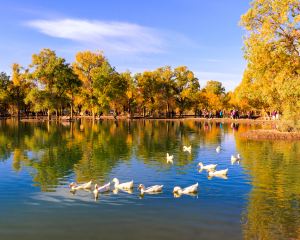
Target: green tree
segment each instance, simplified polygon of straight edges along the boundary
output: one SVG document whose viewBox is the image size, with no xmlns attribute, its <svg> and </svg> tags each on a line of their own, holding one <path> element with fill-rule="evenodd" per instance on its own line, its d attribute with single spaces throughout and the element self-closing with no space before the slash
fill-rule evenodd
<svg viewBox="0 0 300 240">
<path fill-rule="evenodd" d="M 124 110 L 126 105 L 127 105 L 127 91 L 131 83 L 127 81 L 127 79 L 122 75 L 116 72 L 115 72 L 110 79 L 109 84 L 110 88 L 107 92 L 108 95 L 110 100 L 110 107 L 119 112 Z"/>
<path fill-rule="evenodd" d="M 122 78 L 119 73 L 117 73 L 115 69 L 111 67 L 111 65 L 106 60 L 98 69 L 97 73 L 94 80 L 94 91 L 101 111 L 103 110 L 107 110 L 111 108 L 117 111 L 118 105 L 122 105 L 126 97 L 126 91 L 128 86 L 126 79 Z"/>
<path fill-rule="evenodd" d="M 47 109 L 48 115 L 48 119 L 50 119 L 51 111 L 58 109 L 60 103 L 58 97 L 61 97 L 58 91 L 60 83 L 62 76 L 61 69 L 64 67 L 65 61 L 63 58 L 57 57 L 56 53 L 49 49 L 42 49 L 39 54 L 33 54 L 32 58 L 32 62 L 30 66 L 33 68 L 33 72 L 31 74 L 31 78 L 37 81 L 35 86 L 42 90 L 40 94 L 36 89 L 32 89 L 33 93 L 30 94 L 31 98 L 27 98 L 31 100 L 32 104 L 36 104 L 38 101 L 40 107 Z"/>
<path fill-rule="evenodd" d="M 150 71 L 146 71 L 144 72 L 135 76 L 140 94 L 141 94 L 141 99 L 140 104 L 143 110 L 143 115 L 145 118 L 146 114 L 147 110 L 151 116 L 152 115 L 156 109 L 156 100 L 159 87 L 157 73 Z"/>
<path fill-rule="evenodd" d="M 158 101 L 162 103 L 164 109 L 166 109 L 166 116 L 170 116 L 170 109 L 174 107 L 175 107 L 174 90 L 174 73 L 169 65 L 164 67 L 158 68 L 155 72 L 157 73 L 158 79 L 159 90 Z"/>
<path fill-rule="evenodd" d="M 68 64 L 64 63 L 62 63 L 59 68 L 56 69 L 58 77 L 57 76 L 57 81 L 55 85 L 55 90 L 56 88 L 57 95 L 61 101 L 61 104 L 67 103 L 70 107 L 70 115 L 71 119 L 73 119 L 74 99 L 76 94 L 78 94 L 79 90 L 79 89 L 82 85 L 82 83 L 74 72 L 72 67 Z"/>
</svg>

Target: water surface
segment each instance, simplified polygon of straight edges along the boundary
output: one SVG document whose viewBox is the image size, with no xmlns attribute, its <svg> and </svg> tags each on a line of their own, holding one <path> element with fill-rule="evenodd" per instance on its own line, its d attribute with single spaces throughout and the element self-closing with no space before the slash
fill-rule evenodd
<svg viewBox="0 0 300 240">
<path fill-rule="evenodd" d="M 180 121 L 115 121 L 104 120 L 99 122 L 80 121 L 72 123 L 19 123 L 12 121 L 0 121 L 0 239 L 8 240 L 17 238 L 30 240 L 51 239 L 212 239 L 300 239 L 300 142 L 245 141 L 238 137 L 239 132 L 256 128 L 250 125 L 236 125 L 186 120 Z M 116 176 L 122 182 L 134 179 L 135 187 L 133 194 L 122 192 L 101 195 L 96 202 L 92 193 L 87 191 L 79 191 L 74 195 L 69 192 L 68 185 L 71 181 L 85 182 L 91 179 L 100 184 L 110 181 Z M 197 165 L 200 160 L 205 164 L 217 163 L 219 169 L 229 168 L 228 179 L 214 178 L 208 180 L 206 172 L 198 172 Z M 175 199 L 172 193 L 173 186 L 187 186 L 199 182 L 199 193 L 195 196 L 183 196 Z M 136 188 L 139 183 L 146 185 L 163 184 L 165 188 L 161 194 L 140 196 Z M 238 152 L 242 157 L 240 164 L 231 165 L 230 156 Z M 166 164 L 166 152 L 174 155 L 174 166 Z M 191 154 L 182 151 L 183 145 L 192 146 Z M 219 144 L 223 148 L 219 154 L 215 150 Z"/>
</svg>

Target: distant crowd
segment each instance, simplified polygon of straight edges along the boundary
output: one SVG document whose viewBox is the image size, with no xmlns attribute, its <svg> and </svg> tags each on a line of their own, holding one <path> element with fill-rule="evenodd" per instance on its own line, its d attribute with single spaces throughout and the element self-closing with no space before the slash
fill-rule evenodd
<svg viewBox="0 0 300 240">
<path fill-rule="evenodd" d="M 205 109 L 203 110 L 201 110 L 196 113 L 196 116 L 206 118 L 222 118 L 241 119 L 239 118 L 248 119 L 255 119 L 259 117 L 260 117 L 260 115 L 255 113 L 253 110 L 245 112 L 246 111 L 241 111 L 241 112 L 237 109 L 233 109 L 229 111 L 223 110 L 213 110 L 215 111 Z M 266 113 L 265 119 L 271 120 L 278 120 L 280 116 L 279 112 L 276 110 L 274 110 L 274 111 Z"/>
<path fill-rule="evenodd" d="M 254 114 L 254 111 L 242 112 L 241 115 L 238 109 L 233 109 L 229 111 L 223 110 L 208 111 L 207 109 L 206 109 L 198 111 L 198 115 L 199 117 L 210 118 L 223 118 L 225 117 L 234 119 L 245 118 L 252 119 L 256 118 Z"/>
</svg>

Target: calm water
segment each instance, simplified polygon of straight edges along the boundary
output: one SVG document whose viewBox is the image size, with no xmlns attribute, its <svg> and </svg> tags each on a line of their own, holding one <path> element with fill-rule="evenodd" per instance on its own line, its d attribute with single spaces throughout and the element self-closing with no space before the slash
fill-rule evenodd
<svg viewBox="0 0 300 240">
<path fill-rule="evenodd" d="M 254 128 L 254 126 L 246 125 L 233 126 L 229 124 L 203 123 L 185 120 L 181 122 L 163 121 L 120 121 L 116 123 L 112 121 L 92 122 L 77 122 L 73 124 L 39 123 L 17 123 L 12 121 L 0 122 L 0 239 L 7 240 L 19 238 L 23 240 L 58 239 L 166 239 L 300 239 L 300 142 L 246 141 L 238 138 L 238 132 Z M 91 192 L 79 191 L 74 195 L 69 192 L 68 185 L 71 181 L 84 182 L 92 179 L 101 184 L 108 182 L 115 177 L 119 178 L 121 182 L 133 179 L 135 183 L 135 188 L 132 194 L 122 192 L 102 195 L 95 201 Z M 196 165 L 201 160 L 204 164 L 218 163 L 219 169 L 229 168 L 228 179 L 213 178 L 208 180 L 206 172 L 198 173 Z M 199 182 L 199 192 L 197 196 L 184 196 L 175 199 L 171 191 L 175 185 L 187 186 Z M 138 182 L 146 185 L 161 184 L 165 185 L 163 193 L 156 195 L 146 195 L 141 199 L 136 189 Z M 230 156 L 238 151 L 243 158 L 240 164 L 231 165 Z M 174 154 L 174 166 L 167 165 L 165 157 L 167 152 Z M 187 154 L 182 151 L 182 145 L 192 145 L 192 154 Z M 218 145 L 222 146 L 221 152 L 217 154 L 215 150 Z"/>
</svg>

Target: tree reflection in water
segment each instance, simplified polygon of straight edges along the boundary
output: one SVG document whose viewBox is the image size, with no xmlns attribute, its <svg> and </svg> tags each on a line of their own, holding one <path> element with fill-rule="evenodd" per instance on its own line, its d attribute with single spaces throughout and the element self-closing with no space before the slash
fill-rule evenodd
<svg viewBox="0 0 300 240">
<path fill-rule="evenodd" d="M 243 157 L 241 163 L 244 169 L 248 171 L 252 178 L 252 184 L 253 188 L 249 195 L 249 202 L 246 213 L 243 216 L 245 220 L 243 225 L 244 239 L 300 239 L 300 180 L 299 176 L 300 170 L 300 146 L 298 142 L 270 141 L 244 141 L 237 138 L 236 140 L 237 148 Z"/>
</svg>

